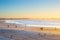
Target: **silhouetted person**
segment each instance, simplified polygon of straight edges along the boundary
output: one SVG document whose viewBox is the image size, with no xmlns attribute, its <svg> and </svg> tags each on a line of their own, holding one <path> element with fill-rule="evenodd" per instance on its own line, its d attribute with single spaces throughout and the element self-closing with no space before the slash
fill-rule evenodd
<svg viewBox="0 0 60 40">
<path fill-rule="evenodd" d="M 9 29 L 9 25 L 7 25 L 8 27 Z"/>
<path fill-rule="evenodd" d="M 42 30 L 43 30 L 43 27 L 39 28 Z"/>
<path fill-rule="evenodd" d="M 17 25 L 14 27 L 17 28 Z"/>
</svg>

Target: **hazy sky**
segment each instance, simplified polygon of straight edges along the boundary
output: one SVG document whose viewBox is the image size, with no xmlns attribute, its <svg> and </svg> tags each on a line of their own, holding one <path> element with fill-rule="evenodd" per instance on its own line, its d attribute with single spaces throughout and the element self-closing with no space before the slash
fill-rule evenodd
<svg viewBox="0 0 60 40">
<path fill-rule="evenodd" d="M 0 19 L 2 17 L 6 18 L 4 17 L 8 18 L 10 17 L 13 18 L 22 18 L 20 17 L 25 18 L 60 18 L 60 0 L 0 0 Z"/>
</svg>

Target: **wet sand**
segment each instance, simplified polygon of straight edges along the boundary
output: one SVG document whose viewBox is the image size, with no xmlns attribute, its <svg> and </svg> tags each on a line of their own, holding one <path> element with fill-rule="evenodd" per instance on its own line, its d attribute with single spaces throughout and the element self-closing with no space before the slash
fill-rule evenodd
<svg viewBox="0 0 60 40">
<path fill-rule="evenodd" d="M 60 28 L 50 28 L 44 27 L 46 28 L 40 27 L 28 27 L 24 25 L 17 24 L 7 23 L 0 23 L 0 29 L 6 29 L 17 30 L 21 30 L 30 31 L 37 32 L 41 32 L 53 34 L 59 34 L 60 36 Z"/>
<path fill-rule="evenodd" d="M 18 30 L 10 30 L 4 29 L 0 29 L 0 36 L 2 36 L 9 39 L 18 40 L 60 40 L 60 35 L 55 35 L 43 33 L 35 32 L 28 31 Z"/>
<path fill-rule="evenodd" d="M 60 40 L 60 29 L 57 30 L 49 28 L 50 29 L 46 28 L 42 29 L 37 27 L 23 27 L 23 25 L 10 24 L 4 23 L 0 23 L 0 40 L 5 40 L 3 39 L 10 40 Z M 55 34 L 54 35 L 54 33 L 55 33 Z"/>
</svg>

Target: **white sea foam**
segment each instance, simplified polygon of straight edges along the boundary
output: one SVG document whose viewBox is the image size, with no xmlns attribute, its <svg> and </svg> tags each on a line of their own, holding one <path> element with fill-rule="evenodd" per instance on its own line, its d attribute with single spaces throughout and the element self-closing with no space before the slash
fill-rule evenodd
<svg viewBox="0 0 60 40">
<path fill-rule="evenodd" d="M 56 20 L 58 21 L 52 20 L 5 20 L 6 23 L 12 23 L 25 25 L 29 27 L 56 27 L 60 28 L 60 21 Z"/>
</svg>

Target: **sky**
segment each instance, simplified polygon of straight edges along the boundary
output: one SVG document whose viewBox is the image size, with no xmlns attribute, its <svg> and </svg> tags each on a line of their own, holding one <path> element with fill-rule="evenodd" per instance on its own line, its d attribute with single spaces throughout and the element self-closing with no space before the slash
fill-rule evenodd
<svg viewBox="0 0 60 40">
<path fill-rule="evenodd" d="M 60 0 L 0 0 L 0 18 L 60 18 Z"/>
</svg>

